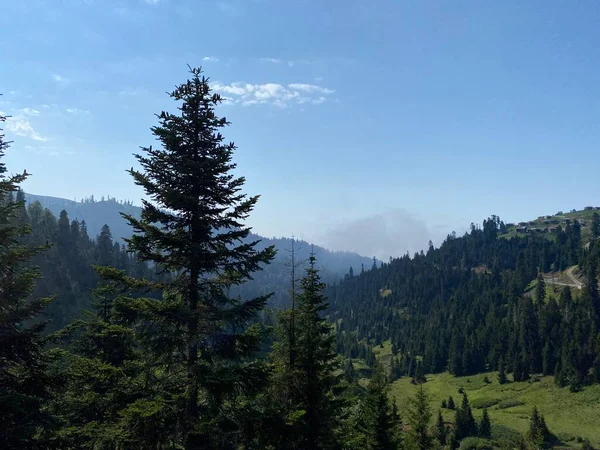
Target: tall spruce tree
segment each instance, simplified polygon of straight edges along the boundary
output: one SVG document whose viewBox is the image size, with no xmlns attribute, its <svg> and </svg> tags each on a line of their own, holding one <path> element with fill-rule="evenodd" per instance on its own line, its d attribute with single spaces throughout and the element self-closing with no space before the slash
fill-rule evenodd
<svg viewBox="0 0 600 450">
<path fill-rule="evenodd" d="M 391 450 L 400 448 L 399 424 L 394 416 L 392 407 L 389 398 L 389 388 L 382 365 L 377 363 L 373 374 L 367 387 L 367 392 L 363 402 L 364 432 L 366 436 L 366 448 L 370 450 Z"/>
<path fill-rule="evenodd" d="M 426 450 L 432 448 L 433 444 L 433 437 L 430 432 L 429 424 L 432 414 L 428 397 L 423 388 L 423 384 L 419 384 L 415 395 L 409 399 L 409 407 L 407 416 L 410 427 L 409 436 L 409 442 L 412 447 L 419 450 Z"/>
<path fill-rule="evenodd" d="M 14 195 L 21 183 L 27 179 L 28 174 L 8 175 L 6 166 L 2 160 L 9 146 L 1 127 L 6 118 L 0 115 L 0 387 L 0 447 L 8 449 L 35 448 L 40 443 L 42 431 L 48 423 L 48 418 L 42 408 L 43 401 L 48 397 L 49 381 L 46 374 L 46 356 L 44 348 L 46 340 L 42 335 L 44 325 L 39 315 L 52 299 L 29 298 L 34 290 L 36 281 L 39 277 L 39 271 L 30 264 L 32 258 L 44 248 L 24 245 L 23 240 L 30 232 L 30 227 L 24 224 L 19 212 L 24 209 L 24 201 L 14 201 Z"/>
<path fill-rule="evenodd" d="M 158 116 L 160 123 L 151 130 L 161 144 L 159 148 L 143 148 L 143 154 L 135 155 L 142 170 L 128 170 L 137 185 L 143 187 L 148 199 L 144 200 L 141 218 L 123 215 L 136 232 L 128 241 L 130 250 L 136 253 L 138 260 L 154 264 L 162 270 L 175 274 L 171 281 L 164 283 L 162 298 L 137 302 L 149 348 L 162 371 L 176 372 L 185 371 L 186 376 L 181 379 L 185 408 L 180 429 L 187 448 L 226 447 L 239 434 L 238 397 L 259 387 L 266 379 L 263 366 L 249 358 L 259 342 L 257 327 L 246 328 L 265 305 L 268 295 L 245 301 L 229 298 L 228 288 L 251 279 L 251 274 L 273 259 L 274 247 L 256 250 L 257 241 L 247 241 L 250 229 L 243 224 L 260 197 L 249 197 L 241 191 L 246 180 L 231 173 L 237 167 L 232 161 L 235 144 L 225 142 L 220 130 L 230 123 L 217 115 L 214 108 L 222 102 L 221 97 L 212 91 L 200 68 L 190 68 L 191 79 L 178 86 L 168 95 L 179 104 L 177 114 L 162 111 Z"/>
<path fill-rule="evenodd" d="M 299 448 L 314 449 L 334 448 L 335 443 L 335 431 L 338 425 L 340 404 L 337 390 L 339 386 L 339 376 L 335 374 L 338 364 L 334 346 L 335 335 L 329 322 L 322 316 L 328 305 L 323 293 L 325 286 L 321 281 L 316 264 L 316 256 L 311 253 L 305 275 L 300 282 L 301 292 L 298 296 L 298 309 L 296 335 L 296 340 L 298 351 L 296 359 L 296 368 L 300 374 L 298 387 L 299 399 L 299 409 L 304 411 L 299 439 Z"/>
</svg>

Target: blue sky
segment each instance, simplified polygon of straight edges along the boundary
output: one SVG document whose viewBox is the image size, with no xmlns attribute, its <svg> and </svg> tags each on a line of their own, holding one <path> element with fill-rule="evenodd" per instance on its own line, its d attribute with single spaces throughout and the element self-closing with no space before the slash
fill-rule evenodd
<svg viewBox="0 0 600 450">
<path fill-rule="evenodd" d="M 32 193 L 72 198 L 107 195 L 136 202 L 142 195 L 124 171 L 135 163 L 131 153 L 155 141 L 148 129 L 157 122 L 153 114 L 176 107 L 163 93 L 187 78 L 187 65 L 202 66 L 218 90 L 230 100 L 219 109 L 232 123 L 224 135 L 240 147 L 235 157 L 241 173 L 247 177 L 247 192 L 263 194 L 250 223 L 259 234 L 298 236 L 335 249 L 351 249 L 383 258 L 422 248 L 430 237 L 437 242 L 451 230 L 462 230 L 494 213 L 510 222 L 600 202 L 599 163 L 600 113 L 600 4 L 593 1 L 446 1 L 260 0 L 129 0 L 28 0 L 2 3 L 3 33 L 0 47 L 0 111 L 13 116 L 5 130 L 15 142 L 6 159 L 10 171 L 29 170 L 33 175 L 24 188 Z"/>
</svg>

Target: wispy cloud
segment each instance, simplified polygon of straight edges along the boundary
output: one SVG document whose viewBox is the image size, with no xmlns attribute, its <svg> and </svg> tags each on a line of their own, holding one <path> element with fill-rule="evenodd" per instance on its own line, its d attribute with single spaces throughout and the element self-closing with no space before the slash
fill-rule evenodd
<svg viewBox="0 0 600 450">
<path fill-rule="evenodd" d="M 163 0 L 143 0 L 148 4 L 155 5 L 161 2 Z"/>
<path fill-rule="evenodd" d="M 23 108 L 20 112 L 22 115 L 29 116 L 39 116 L 40 114 L 41 113 L 37 110 L 32 108 L 25 107 L 27 108 Z"/>
<path fill-rule="evenodd" d="M 24 108 L 17 113 L 7 118 L 5 125 L 5 128 L 8 133 L 12 133 L 17 136 L 25 137 L 36 141 L 43 142 L 47 141 L 48 139 L 40 135 L 33 127 L 29 118 L 39 116 L 39 111 L 29 108 Z M 8 115 L 0 110 L 0 115 L 6 116 Z"/>
<path fill-rule="evenodd" d="M 326 88 L 311 84 L 297 83 L 292 83 L 287 86 L 291 89 L 311 93 L 333 94 L 334 90 Z"/>
<path fill-rule="evenodd" d="M 57 73 L 53 74 L 52 73 L 52 77 L 55 82 L 59 84 L 67 84 L 71 81 L 69 79 L 59 74 L 55 74 Z"/>
<path fill-rule="evenodd" d="M 206 56 L 202 58 L 202 61 L 213 62 L 219 62 L 219 58 L 214 56 Z"/>
<path fill-rule="evenodd" d="M 268 104 L 279 107 L 286 107 L 290 104 L 319 104 L 324 102 L 336 91 L 312 84 L 294 83 L 286 85 L 276 83 L 252 84 L 236 82 L 237 83 L 225 84 L 216 83 L 213 87 L 217 91 L 224 94 L 228 94 L 227 103 L 236 103 L 246 106 L 262 104 Z"/>
<path fill-rule="evenodd" d="M 278 64 L 282 62 L 282 60 L 277 58 L 260 58 L 261 63 L 262 62 L 269 63 Z"/>
<path fill-rule="evenodd" d="M 73 115 L 85 115 L 90 114 L 90 111 L 88 110 L 76 108 L 68 108 L 67 107 L 66 112 Z"/>
<path fill-rule="evenodd" d="M 313 64 L 315 61 L 300 59 L 302 60 L 284 60 L 279 58 L 269 57 L 264 57 L 259 59 L 260 62 L 265 63 L 280 64 L 284 64 L 289 67 L 293 67 L 299 65 L 306 65 Z"/>
<path fill-rule="evenodd" d="M 307 60 L 290 60 L 286 62 L 289 67 L 293 67 L 297 65 L 308 65 L 313 64 L 313 61 Z"/>
</svg>

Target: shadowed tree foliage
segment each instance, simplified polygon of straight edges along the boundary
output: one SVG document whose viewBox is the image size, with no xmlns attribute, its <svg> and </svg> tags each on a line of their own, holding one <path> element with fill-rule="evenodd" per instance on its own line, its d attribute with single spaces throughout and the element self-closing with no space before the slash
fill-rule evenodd
<svg viewBox="0 0 600 450">
<path fill-rule="evenodd" d="M 43 403 L 48 396 L 50 381 L 46 373 L 47 358 L 44 349 L 46 340 L 42 335 L 44 324 L 39 315 L 50 302 L 50 298 L 31 298 L 40 272 L 31 265 L 32 258 L 47 247 L 24 244 L 31 229 L 26 223 L 26 214 L 22 197 L 15 199 L 20 184 L 27 179 L 28 174 L 9 175 L 3 159 L 9 146 L 1 129 L 5 116 L 0 116 L 0 387 L 0 447 L 9 449 L 32 448 L 43 445 L 43 431 L 49 424 L 49 418 L 42 409 Z"/>
</svg>

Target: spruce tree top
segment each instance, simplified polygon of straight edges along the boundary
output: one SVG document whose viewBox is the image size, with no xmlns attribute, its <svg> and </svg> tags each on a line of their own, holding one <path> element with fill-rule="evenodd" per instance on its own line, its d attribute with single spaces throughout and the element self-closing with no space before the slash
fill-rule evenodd
<svg viewBox="0 0 600 450">
<path fill-rule="evenodd" d="M 128 240 L 130 248 L 136 252 L 139 259 L 157 263 L 166 270 L 205 278 L 218 274 L 220 287 L 242 283 L 264 262 L 269 262 L 274 254 L 272 247 L 259 252 L 254 249 L 255 242 L 242 242 L 249 234 L 250 228 L 244 227 L 243 222 L 255 206 L 259 196 L 249 197 L 241 191 L 245 181 L 244 177 L 235 177 L 231 172 L 236 166 L 232 161 L 235 143 L 226 143 L 220 130 L 229 124 L 225 117 L 216 116 L 215 108 L 222 100 L 219 94 L 212 92 L 207 78 L 203 76 L 201 68 L 190 68 L 191 79 L 178 86 L 168 95 L 179 103 L 179 114 L 172 114 L 164 111 L 157 115 L 160 124 L 150 129 L 160 143 L 161 148 L 142 148 L 144 155 L 135 155 L 143 170 L 129 169 L 136 184 L 142 187 L 149 199 L 143 201 L 143 209 L 140 220 L 124 215 L 137 233 Z"/>
</svg>

